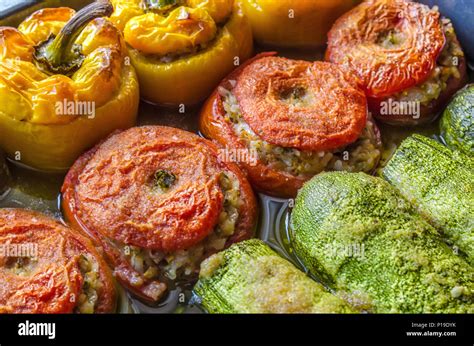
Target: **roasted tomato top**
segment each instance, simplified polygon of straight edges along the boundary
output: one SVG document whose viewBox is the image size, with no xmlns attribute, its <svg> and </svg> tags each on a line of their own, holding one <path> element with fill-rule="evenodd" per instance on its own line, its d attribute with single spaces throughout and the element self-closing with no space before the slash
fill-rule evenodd
<svg viewBox="0 0 474 346">
<path fill-rule="evenodd" d="M 242 69 L 236 78 L 236 84 L 233 91 L 238 101 L 244 119 L 258 136 L 274 145 L 312 151 L 335 149 L 354 142 L 359 136 L 366 123 L 367 113 L 367 102 L 363 90 L 357 87 L 355 82 L 344 70 L 333 64 L 324 62 L 309 62 L 276 57 L 264 57 L 254 61 Z"/>
<path fill-rule="evenodd" d="M 215 144 L 194 134 L 175 128 L 156 126 L 135 127 L 112 135 L 81 156 L 70 169 L 62 186 L 63 209 L 67 219 L 74 227 L 88 234 L 96 243 L 102 247 L 116 278 L 134 294 L 147 301 L 156 302 L 165 293 L 168 280 L 191 278 L 201 261 L 211 254 L 238 241 L 250 238 L 253 234 L 257 216 L 257 205 L 251 187 L 235 163 L 223 156 Z"/>
<path fill-rule="evenodd" d="M 112 136 L 98 146 L 90 156 L 78 174 L 75 189 L 75 207 L 80 220 L 85 226 L 119 242 L 144 248 L 169 252 L 190 247 L 202 240 L 213 231 L 223 205 L 223 194 L 219 182 L 219 178 L 222 172 L 229 169 L 223 162 L 219 161 L 217 150 L 205 140 L 191 133 L 172 128 L 153 126 L 155 127 L 138 127 Z"/>
<path fill-rule="evenodd" d="M 4 250 L 0 259 L 0 312 L 9 313 L 70 313 L 75 311 L 85 279 L 81 271 L 80 260 L 81 256 L 87 255 L 94 261 L 93 265 L 98 267 L 100 286 L 95 312 L 111 312 L 115 304 L 115 290 L 111 275 L 106 265 L 99 256 L 89 240 L 73 232 L 56 221 L 38 213 L 19 209 L 0 209 L 0 244 Z"/>
<path fill-rule="evenodd" d="M 406 89 L 421 83 L 425 80 L 436 65 L 437 58 L 442 50 L 445 43 L 445 38 L 440 21 L 440 13 L 436 10 L 421 4 L 405 0 L 368 0 L 348 12 L 336 21 L 328 35 L 328 49 L 326 53 L 326 59 L 346 67 L 356 74 L 369 97 L 384 97 Z"/>
</svg>

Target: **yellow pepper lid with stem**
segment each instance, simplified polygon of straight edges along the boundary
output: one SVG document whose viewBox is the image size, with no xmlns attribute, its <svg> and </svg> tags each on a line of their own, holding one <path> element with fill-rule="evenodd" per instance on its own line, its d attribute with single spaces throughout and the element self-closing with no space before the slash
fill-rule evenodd
<svg viewBox="0 0 474 346">
<path fill-rule="evenodd" d="M 183 104 L 194 105 L 204 100 L 224 77 L 252 54 L 253 44 L 250 26 L 239 5 L 233 0 L 112 0 L 115 9 L 110 19 L 123 31 L 133 66 L 135 67 L 138 75 L 142 97 L 146 100 L 158 104 L 174 106 Z"/>
<path fill-rule="evenodd" d="M 48 8 L 37 11 L 20 24 L 18 28 L 0 27 L 0 125 L 0 145 L 11 159 L 36 169 L 51 171 L 64 171 L 87 149 L 116 129 L 124 129 L 134 125 L 138 111 L 139 93 L 137 78 L 133 67 L 127 63 L 127 52 L 121 34 L 111 22 L 101 17 L 110 15 L 113 9 L 109 2 L 97 1 L 76 12 L 69 8 Z"/>
</svg>

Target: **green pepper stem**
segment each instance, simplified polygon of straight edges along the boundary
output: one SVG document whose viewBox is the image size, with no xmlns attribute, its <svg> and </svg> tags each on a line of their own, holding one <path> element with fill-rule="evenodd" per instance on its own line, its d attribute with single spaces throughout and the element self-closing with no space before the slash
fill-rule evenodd
<svg viewBox="0 0 474 346">
<path fill-rule="evenodd" d="M 51 37 L 36 48 L 35 57 L 41 68 L 49 72 L 67 74 L 79 68 L 84 58 L 80 51 L 80 47 L 75 46 L 75 42 L 77 38 L 90 21 L 99 17 L 110 16 L 113 11 L 113 5 L 107 0 L 103 0 L 94 2 L 83 8 L 79 11 L 69 20 L 56 37 Z"/>
</svg>

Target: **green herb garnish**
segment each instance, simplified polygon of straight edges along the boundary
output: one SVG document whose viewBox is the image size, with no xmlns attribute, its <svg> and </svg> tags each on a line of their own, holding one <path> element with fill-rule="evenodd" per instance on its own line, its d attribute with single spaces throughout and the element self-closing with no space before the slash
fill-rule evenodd
<svg viewBox="0 0 474 346">
<path fill-rule="evenodd" d="M 146 0 L 146 5 L 149 10 L 154 10 L 165 11 L 171 8 L 176 5 L 177 5 L 177 0 Z"/>
<path fill-rule="evenodd" d="M 164 191 L 168 190 L 175 182 L 176 180 L 176 176 L 172 173 L 168 171 L 164 170 L 158 170 L 154 175 L 154 185 Z"/>
</svg>

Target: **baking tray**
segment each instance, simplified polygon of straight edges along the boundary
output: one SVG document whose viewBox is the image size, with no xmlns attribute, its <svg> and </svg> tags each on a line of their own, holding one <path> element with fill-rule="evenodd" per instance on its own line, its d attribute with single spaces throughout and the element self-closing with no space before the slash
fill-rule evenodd
<svg viewBox="0 0 474 346">
<path fill-rule="evenodd" d="M 60 190 L 65 174 L 54 174 L 36 171 L 21 166 L 14 162 L 8 161 L 8 165 L 11 177 L 7 194 L 0 201 L 0 208 L 26 208 L 42 212 L 64 222 L 61 212 L 60 197 Z M 291 201 L 259 194 L 260 213 L 256 236 L 264 241 L 280 254 L 291 261 L 302 270 L 306 271 L 304 267 L 292 253 L 289 247 L 288 230 L 288 219 Z M 191 283 L 178 283 L 175 287 L 171 287 L 167 295 L 157 305 L 148 305 L 134 298 L 119 287 L 120 297 L 118 312 L 123 313 L 202 313 L 191 291 L 192 287 Z M 161 107 L 141 101 L 140 105 L 137 125 L 161 125 L 179 128 L 199 134 L 198 127 L 198 116 L 199 106 L 186 108 L 184 113 L 180 113 L 177 109 Z M 50 7 L 66 6 L 78 9 L 91 2 L 78 0 L 58 1 L 23 1 L 10 1 L 8 8 L 0 7 L 0 25 L 17 25 L 28 15 L 41 8 Z M 386 160 L 402 140 L 413 133 L 419 133 L 433 137 L 438 136 L 438 120 L 431 124 L 407 129 L 378 124 L 382 134 L 384 149 L 380 165 L 382 166 Z M 275 49 L 280 56 L 296 59 L 311 60 L 322 60 L 325 47 L 309 51 L 290 49 Z M 275 48 L 255 46 L 255 53 L 271 50 Z M 474 82 L 474 77 L 471 63 L 470 82 Z M 462 18 L 458 21 L 452 20 L 457 26 L 462 25 Z M 433 5 L 436 1 L 421 1 Z M 453 16 L 453 8 L 448 8 Z M 462 37 L 470 39 L 468 34 Z"/>
</svg>

